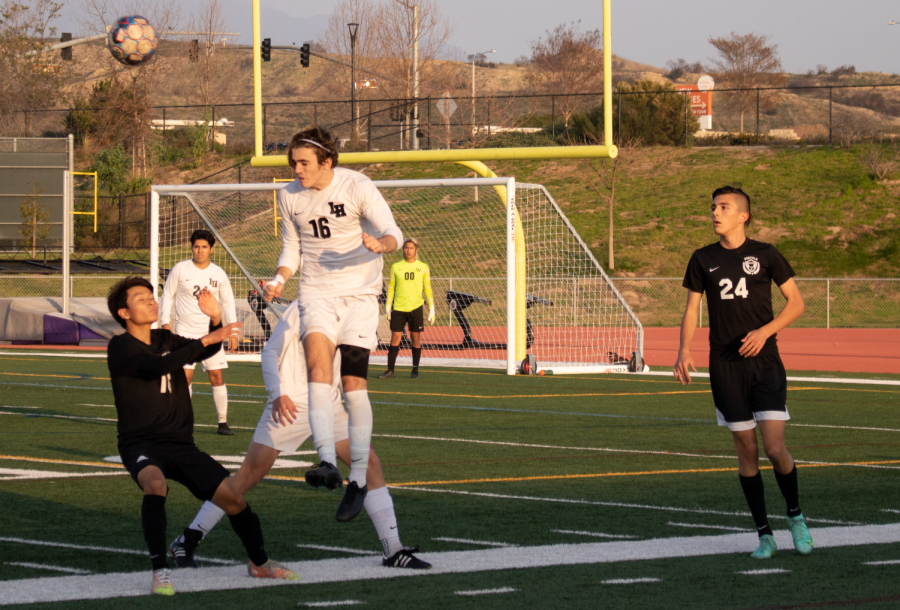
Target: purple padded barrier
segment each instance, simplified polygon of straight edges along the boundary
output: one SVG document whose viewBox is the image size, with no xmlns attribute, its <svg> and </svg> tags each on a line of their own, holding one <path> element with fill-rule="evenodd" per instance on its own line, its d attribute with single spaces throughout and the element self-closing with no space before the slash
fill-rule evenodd
<svg viewBox="0 0 900 610">
<path fill-rule="evenodd" d="M 79 324 L 67 316 L 52 313 L 43 315 L 43 344 L 69 345 L 77 345 L 79 342 Z"/>
</svg>

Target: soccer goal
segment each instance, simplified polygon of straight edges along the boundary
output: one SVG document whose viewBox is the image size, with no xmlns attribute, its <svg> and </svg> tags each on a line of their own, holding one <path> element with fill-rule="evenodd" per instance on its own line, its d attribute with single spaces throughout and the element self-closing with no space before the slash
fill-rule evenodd
<svg viewBox="0 0 900 610">
<path fill-rule="evenodd" d="M 419 259 L 429 264 L 437 319 L 422 335 L 423 365 L 505 369 L 510 375 L 517 372 L 582 373 L 643 371 L 643 326 L 543 185 L 517 183 L 512 178 L 468 178 L 464 179 L 376 181 L 405 236 L 415 236 L 420 242 Z M 281 249 L 281 224 L 276 203 L 277 193 L 285 184 L 154 185 L 151 198 L 151 280 L 160 293 L 167 274 L 176 263 L 191 257 L 189 238 L 194 229 L 209 228 L 218 240 L 211 259 L 229 275 L 237 302 L 238 318 L 245 323 L 241 353 L 229 359 L 256 359 L 281 311 L 297 294 L 296 278 L 289 282 L 279 303 L 262 303 L 257 285 L 272 278 Z M 373 356 L 373 363 L 385 362 L 391 334 L 382 316 L 378 332 L 380 346 Z M 382 313 L 391 265 L 403 257 L 400 250 L 385 257 Z M 404 334 L 399 365 L 409 362 L 409 338 Z"/>
</svg>

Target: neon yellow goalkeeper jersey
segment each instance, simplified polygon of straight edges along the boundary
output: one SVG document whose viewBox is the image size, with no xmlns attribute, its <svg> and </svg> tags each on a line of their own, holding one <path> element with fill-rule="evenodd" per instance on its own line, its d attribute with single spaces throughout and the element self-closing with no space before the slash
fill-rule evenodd
<svg viewBox="0 0 900 610">
<path fill-rule="evenodd" d="M 393 264 L 391 268 L 391 276 L 387 296 L 386 307 L 395 311 L 410 312 L 422 306 L 424 302 L 422 295 L 424 291 L 430 309 L 434 310 L 434 302 L 430 279 L 430 270 L 428 265 L 420 260 L 410 264 L 402 260 Z"/>
</svg>

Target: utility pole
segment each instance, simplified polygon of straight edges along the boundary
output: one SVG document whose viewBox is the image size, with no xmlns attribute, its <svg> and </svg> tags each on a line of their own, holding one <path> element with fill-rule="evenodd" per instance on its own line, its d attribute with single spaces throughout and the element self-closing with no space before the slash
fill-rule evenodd
<svg viewBox="0 0 900 610">
<path fill-rule="evenodd" d="M 352 122 L 351 139 L 351 143 L 355 149 L 358 144 L 358 116 L 356 86 L 356 49 L 357 33 L 359 24 L 351 22 L 348 26 L 351 38 L 351 118 Z"/>
</svg>

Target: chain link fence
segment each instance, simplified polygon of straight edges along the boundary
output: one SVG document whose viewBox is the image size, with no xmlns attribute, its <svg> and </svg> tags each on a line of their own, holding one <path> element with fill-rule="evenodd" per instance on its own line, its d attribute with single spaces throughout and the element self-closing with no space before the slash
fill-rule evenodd
<svg viewBox="0 0 900 610">
<path fill-rule="evenodd" d="M 794 278 L 805 301 L 805 314 L 791 326 L 807 328 L 900 328 L 900 279 L 846 278 Z M 612 278 L 613 283 L 639 318 L 644 327 L 675 327 L 680 325 L 686 303 L 686 291 L 682 286 L 682 278 Z M 7 297 L 25 297 L 58 296 L 62 294 L 62 277 L 58 275 L 0 275 L 0 295 Z M 112 274 L 70 275 L 71 293 L 74 298 L 105 297 L 110 287 L 125 275 Z M 704 294 L 698 322 L 701 327 L 708 326 L 709 315 Z M 779 290 L 773 286 L 773 306 L 776 312 L 784 306 L 784 300 Z M 442 285 L 453 286 L 454 278 L 441 278 Z"/>
<path fill-rule="evenodd" d="M 461 89 L 442 96 L 413 99 L 366 99 L 366 94 L 354 105 L 350 100 L 271 102 L 262 104 L 264 146 L 268 153 L 280 151 L 298 129 L 313 123 L 331 129 L 345 146 L 358 150 L 440 149 L 504 145 L 509 133 L 519 134 L 515 145 L 534 145 L 563 142 L 570 129 L 573 114 L 588 112 L 602 105 L 602 92 L 566 95 L 500 94 L 475 97 Z M 880 138 L 893 138 L 900 134 L 900 85 L 819 85 L 801 77 L 785 88 L 717 89 L 711 93 L 711 130 L 685 134 L 684 145 L 749 145 L 778 143 L 846 144 Z M 151 109 L 150 155 L 159 163 L 178 161 L 175 149 L 189 148 L 193 125 L 201 121 L 211 122 L 208 142 L 242 154 L 253 152 L 254 120 L 252 103 L 235 104 L 158 106 Z M 653 108 L 646 98 L 675 97 L 687 125 L 690 114 L 690 91 L 629 91 L 618 88 L 613 94 L 613 126 L 617 142 L 633 140 L 637 136 L 628 119 L 629 107 Z M 34 111 L 36 133 L 65 134 L 68 108 Z M 77 112 L 100 115 L 108 109 L 87 109 Z"/>
</svg>

